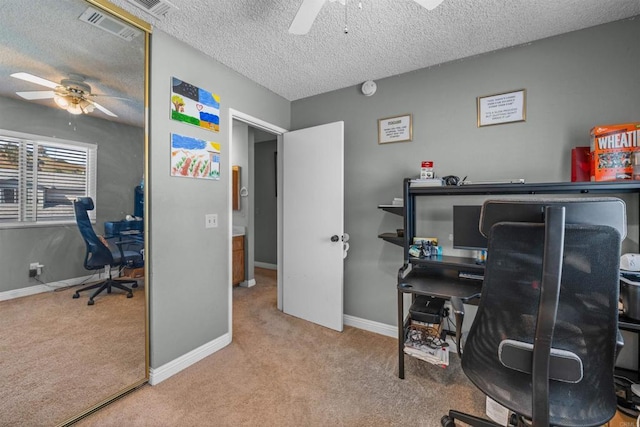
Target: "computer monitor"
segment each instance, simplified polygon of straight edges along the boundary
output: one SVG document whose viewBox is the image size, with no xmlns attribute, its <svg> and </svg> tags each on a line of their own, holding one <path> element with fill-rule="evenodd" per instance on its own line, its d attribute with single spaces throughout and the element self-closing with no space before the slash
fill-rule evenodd
<svg viewBox="0 0 640 427">
<path fill-rule="evenodd" d="M 456 249 L 487 250 L 487 238 L 481 234 L 479 224 L 482 206 L 478 205 L 453 205 L 453 247 Z"/>
</svg>

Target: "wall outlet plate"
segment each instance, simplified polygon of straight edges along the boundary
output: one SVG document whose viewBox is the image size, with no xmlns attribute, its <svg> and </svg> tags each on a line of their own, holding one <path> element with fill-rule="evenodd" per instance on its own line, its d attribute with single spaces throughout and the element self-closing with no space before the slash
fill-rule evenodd
<svg viewBox="0 0 640 427">
<path fill-rule="evenodd" d="M 218 215 L 216 214 L 206 214 L 205 217 L 205 228 L 214 228 L 218 227 Z"/>
</svg>

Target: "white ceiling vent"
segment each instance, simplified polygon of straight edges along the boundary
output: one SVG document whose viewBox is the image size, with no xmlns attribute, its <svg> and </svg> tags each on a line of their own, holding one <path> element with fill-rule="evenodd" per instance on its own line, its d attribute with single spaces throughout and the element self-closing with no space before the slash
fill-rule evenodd
<svg viewBox="0 0 640 427">
<path fill-rule="evenodd" d="M 128 41 L 130 41 L 142 33 L 142 31 L 127 25 L 109 15 L 90 7 L 77 19 L 90 24 L 110 33 Z"/>
<path fill-rule="evenodd" d="M 157 18 L 160 19 L 164 18 L 172 10 L 177 10 L 177 7 L 168 1 L 166 0 L 126 0 L 130 3 L 138 7 Z"/>
</svg>

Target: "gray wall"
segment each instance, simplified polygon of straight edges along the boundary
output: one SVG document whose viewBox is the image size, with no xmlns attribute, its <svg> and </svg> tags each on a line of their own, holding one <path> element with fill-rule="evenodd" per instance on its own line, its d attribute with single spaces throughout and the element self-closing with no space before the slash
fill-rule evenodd
<svg viewBox="0 0 640 427">
<path fill-rule="evenodd" d="M 229 107 L 287 129 L 290 123 L 290 106 L 289 102 L 161 31 L 155 29 L 151 38 L 151 91 L 150 178 L 148 182 L 151 201 L 149 208 L 151 234 L 150 251 L 150 340 L 151 346 L 150 363 L 152 368 L 157 368 L 229 332 L 228 311 L 230 284 L 230 183 Z M 169 173 L 170 136 L 172 132 L 221 143 L 221 179 L 217 181 L 171 177 Z M 189 125 L 170 120 L 170 79 L 174 76 L 192 84 L 221 95 L 221 124 L 219 133 L 214 133 Z M 218 228 L 204 229 L 204 215 L 218 213 Z"/>
<path fill-rule="evenodd" d="M 396 273 L 402 262 L 402 248 L 376 238 L 378 234 L 402 228 L 402 218 L 376 209 L 377 205 L 402 196 L 402 178 L 419 175 L 420 160 L 434 160 L 436 173 L 441 176 L 452 174 L 478 181 L 523 177 L 529 182 L 570 181 L 570 148 L 588 145 L 590 128 L 597 124 L 639 121 L 640 80 L 637 73 L 640 68 L 640 19 L 613 23 L 563 35 L 529 44 L 377 81 L 378 91 L 373 97 L 364 97 L 356 86 L 292 102 L 292 128 L 296 129 L 341 120 L 345 122 L 345 231 L 351 235 L 350 251 L 345 263 L 345 314 L 392 325 L 396 323 Z M 527 89 L 527 122 L 476 128 L 476 97 L 514 90 Z M 430 198 L 421 202 L 418 230 L 439 237 L 446 251 L 450 251 L 451 204 L 461 201 L 451 198 Z M 413 142 L 377 145 L 377 118 L 413 113 Z M 638 252 L 637 197 L 632 197 L 628 205 L 631 228 L 626 248 Z M 466 204 L 476 203 L 474 199 L 463 199 Z"/>
<path fill-rule="evenodd" d="M 254 166 L 255 186 L 254 192 L 255 210 L 255 240 L 255 261 L 266 264 L 277 265 L 277 206 L 275 174 L 276 173 L 274 155 L 277 151 L 277 140 L 255 143 L 255 162 Z"/>
<path fill-rule="evenodd" d="M 99 112 L 89 115 L 73 116 L 61 109 L 42 106 L 34 103 L 6 98 L 0 98 L 0 129 L 4 129 L 31 134 L 97 144 L 98 148 L 97 191 L 96 204 L 97 213 L 96 230 L 103 230 L 104 221 L 123 219 L 128 214 L 133 214 L 134 198 L 134 187 L 138 185 L 143 174 L 144 138 L 143 129 L 99 119 Z M 83 266 L 85 247 L 75 223 L 69 225 L 10 229 L 0 229 L 0 292 L 38 285 L 38 281 L 28 278 L 29 262 L 39 262 L 45 266 L 39 279 L 44 282 L 61 281 L 90 274 Z"/>
</svg>

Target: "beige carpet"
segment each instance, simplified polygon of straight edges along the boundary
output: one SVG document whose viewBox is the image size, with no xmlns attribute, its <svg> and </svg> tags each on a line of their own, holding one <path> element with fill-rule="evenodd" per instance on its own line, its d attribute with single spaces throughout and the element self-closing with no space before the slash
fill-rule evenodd
<svg viewBox="0 0 640 427">
<path fill-rule="evenodd" d="M 72 295 L 79 287 L 39 294 L 0 302 L 0 426 L 53 426 L 144 377 L 144 332 L 144 291 L 142 285 L 134 291 L 134 297 L 129 299 L 117 291 L 97 297 L 95 306 L 87 306 L 88 294 L 84 291 L 79 299 L 73 299 Z"/>
<path fill-rule="evenodd" d="M 234 288 L 233 343 L 156 386 L 147 385 L 80 421 L 79 426 L 377 426 L 438 426 L 440 418 L 451 406 L 481 415 L 484 409 L 484 397 L 470 383 L 461 371 L 457 357 L 453 357 L 451 366 L 445 369 L 407 357 L 405 380 L 397 378 L 397 356 L 395 339 L 350 327 L 339 333 L 278 312 L 276 308 L 276 283 L 274 274 L 268 270 L 256 269 L 257 285 L 251 288 Z"/>
</svg>

